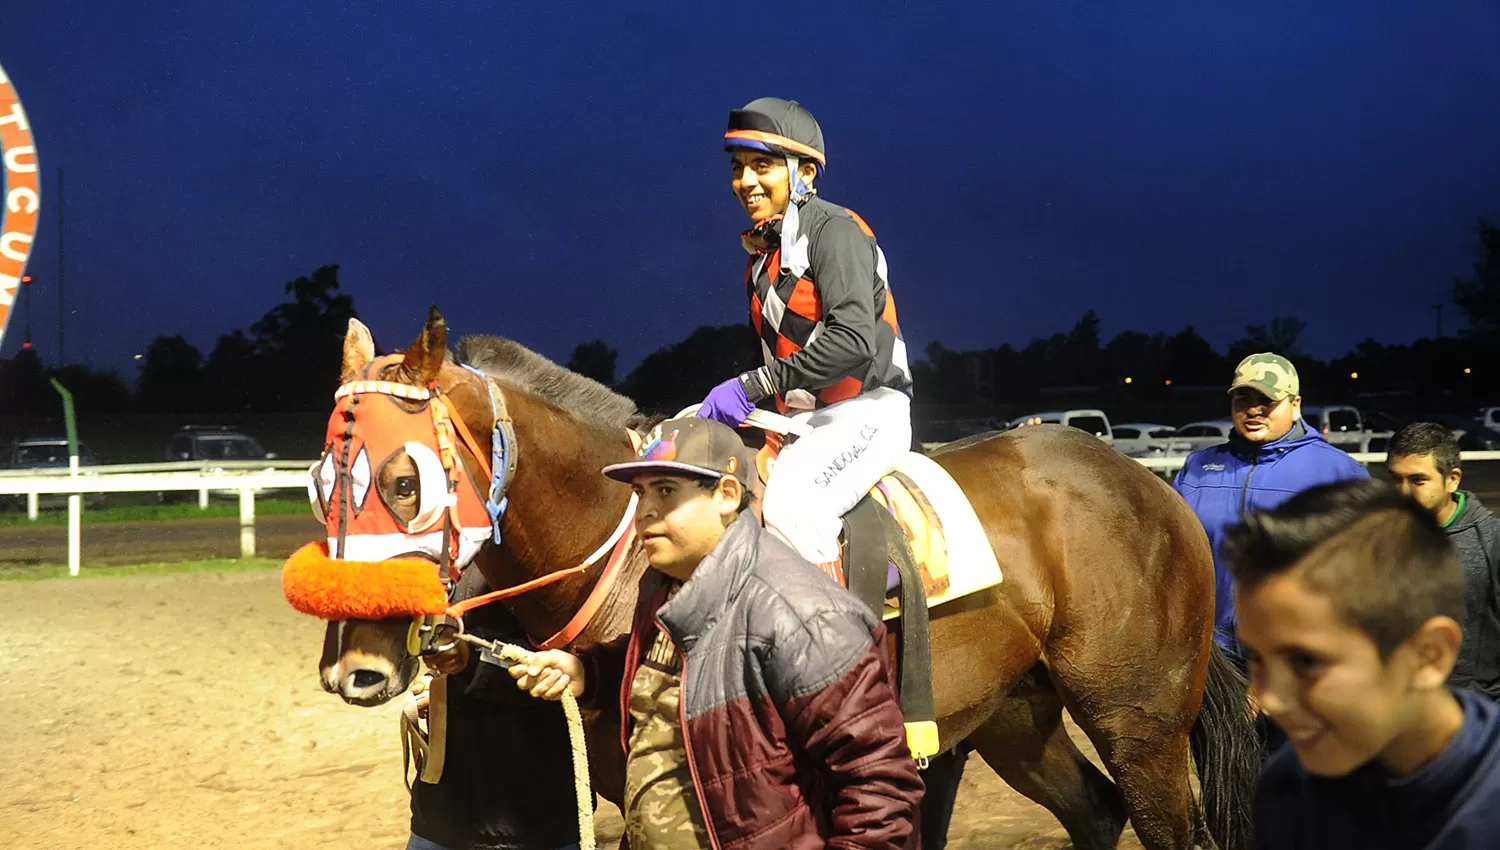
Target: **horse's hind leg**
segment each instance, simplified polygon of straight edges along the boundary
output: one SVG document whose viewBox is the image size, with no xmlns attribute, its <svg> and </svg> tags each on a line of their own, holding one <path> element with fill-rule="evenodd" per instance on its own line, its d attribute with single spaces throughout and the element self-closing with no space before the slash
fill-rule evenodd
<svg viewBox="0 0 1500 850">
<path fill-rule="evenodd" d="M 1194 846 L 1195 810 L 1190 780 L 1192 768 L 1189 734 L 1192 718 L 1186 707 L 1186 689 L 1170 687 L 1170 677 L 1155 677 L 1154 681 L 1132 681 L 1119 691 L 1106 695 L 1098 691 L 1102 676 L 1088 676 L 1077 669 L 1054 663 L 1053 674 L 1065 694 L 1071 715 L 1093 743 L 1119 789 L 1135 833 L 1147 850 L 1185 850 Z M 1086 701 L 1075 699 L 1080 692 L 1073 687 L 1081 682 L 1091 682 Z"/>
<path fill-rule="evenodd" d="M 1116 787 L 1073 744 L 1062 721 L 1063 704 L 1051 686 L 1044 669 L 1039 664 L 1019 682 L 992 717 L 971 734 L 968 740 L 982 757 L 1011 787 L 1048 809 L 1065 828 L 1075 847 L 1084 850 L 1115 848 L 1125 825 L 1126 811 Z"/>
</svg>

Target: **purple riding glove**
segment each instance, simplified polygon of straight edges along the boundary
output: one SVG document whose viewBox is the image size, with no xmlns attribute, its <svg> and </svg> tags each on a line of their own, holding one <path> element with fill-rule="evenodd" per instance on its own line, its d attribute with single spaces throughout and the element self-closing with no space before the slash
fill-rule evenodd
<svg viewBox="0 0 1500 850">
<path fill-rule="evenodd" d="M 749 400 L 741 378 L 737 377 L 725 381 L 713 388 L 704 399 L 697 413 L 699 417 L 711 419 L 732 427 L 742 424 L 755 407 L 754 403 Z"/>
</svg>

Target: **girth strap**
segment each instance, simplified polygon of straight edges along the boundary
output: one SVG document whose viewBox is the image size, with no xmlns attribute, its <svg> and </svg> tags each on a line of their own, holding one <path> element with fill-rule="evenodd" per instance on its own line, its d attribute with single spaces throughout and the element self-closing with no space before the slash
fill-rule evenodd
<svg viewBox="0 0 1500 850">
<path fill-rule="evenodd" d="M 883 609 L 887 582 L 886 530 L 881 519 L 885 513 L 870 495 L 866 494 L 843 519 L 845 535 L 844 569 L 849 591 L 869 608 L 879 618 Z"/>
<path fill-rule="evenodd" d="M 882 510 L 879 515 L 886 531 L 887 553 L 896 565 L 901 577 L 901 616 L 895 623 L 900 635 L 898 655 L 898 674 L 901 707 L 905 722 L 909 750 L 920 766 L 926 768 L 929 758 L 938 754 L 940 748 L 932 689 L 929 620 L 925 591 L 918 568 L 911 556 L 904 534 L 894 518 Z"/>
</svg>

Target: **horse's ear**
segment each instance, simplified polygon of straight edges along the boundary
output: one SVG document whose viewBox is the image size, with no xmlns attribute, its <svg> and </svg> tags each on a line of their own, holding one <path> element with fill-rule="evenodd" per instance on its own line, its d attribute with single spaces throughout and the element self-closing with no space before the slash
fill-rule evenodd
<svg viewBox="0 0 1500 850">
<path fill-rule="evenodd" d="M 447 329 L 446 322 L 438 308 L 434 304 L 430 309 L 424 328 L 418 338 L 404 353 L 404 363 L 411 375 L 425 385 L 436 381 L 447 356 Z"/>
<path fill-rule="evenodd" d="M 350 318 L 343 346 L 341 381 L 347 383 L 355 379 L 374 358 L 375 354 L 373 339 L 369 329 L 356 318 Z"/>
</svg>

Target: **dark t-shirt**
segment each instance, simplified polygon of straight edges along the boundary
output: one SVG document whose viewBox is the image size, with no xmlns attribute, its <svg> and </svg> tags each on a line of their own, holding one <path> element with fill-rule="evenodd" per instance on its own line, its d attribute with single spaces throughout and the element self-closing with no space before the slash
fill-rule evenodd
<svg viewBox="0 0 1500 850">
<path fill-rule="evenodd" d="M 1448 746 L 1436 759 L 1411 775 L 1392 778 L 1374 761 L 1341 778 L 1316 777 L 1304 770 L 1291 744 L 1282 747 L 1267 763 L 1261 775 L 1255 803 L 1254 819 L 1257 846 L 1266 850 L 1326 850 L 1345 847 L 1373 850 L 1453 850 L 1500 847 L 1500 709 L 1484 696 L 1460 689 L 1454 693 L 1464 711 L 1463 725 Z"/>
<path fill-rule="evenodd" d="M 564 846 L 578 841 L 578 822 L 569 737 L 561 703 L 539 700 L 520 690 L 505 668 L 482 660 L 476 650 L 467 669 L 449 680 L 447 749 L 442 777 L 437 784 L 414 782 L 411 803 L 411 832 L 431 841 L 460 850 L 526 850 Z M 503 604 L 493 603 L 466 614 L 466 629 L 479 636 L 530 647 L 523 629 Z M 477 587 L 458 586 L 457 600 L 489 590 L 476 581 Z"/>
</svg>

